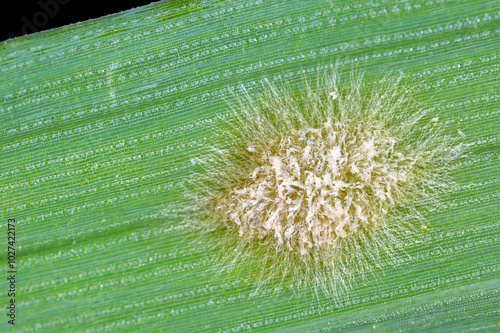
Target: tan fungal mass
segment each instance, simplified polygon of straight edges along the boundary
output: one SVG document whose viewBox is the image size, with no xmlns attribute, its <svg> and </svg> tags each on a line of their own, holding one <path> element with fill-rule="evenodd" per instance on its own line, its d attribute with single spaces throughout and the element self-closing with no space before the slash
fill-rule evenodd
<svg viewBox="0 0 500 333">
<path fill-rule="evenodd" d="M 278 247 L 305 254 L 310 250 L 335 247 L 339 239 L 353 235 L 362 230 L 373 228 L 382 223 L 391 208 L 404 198 L 404 189 L 410 185 L 415 176 L 412 171 L 420 155 L 409 156 L 397 151 L 396 139 L 379 126 L 361 121 L 328 121 L 320 128 L 303 128 L 264 142 L 249 145 L 247 149 L 253 158 L 243 176 L 244 181 L 223 193 L 217 199 L 215 210 L 226 227 L 237 227 L 240 237 L 248 239 L 272 239 Z"/>
</svg>

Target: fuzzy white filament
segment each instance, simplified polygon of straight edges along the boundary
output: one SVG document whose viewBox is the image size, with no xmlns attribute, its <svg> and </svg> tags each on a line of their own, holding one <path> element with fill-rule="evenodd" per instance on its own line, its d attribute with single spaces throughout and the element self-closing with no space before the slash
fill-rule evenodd
<svg viewBox="0 0 500 333">
<path fill-rule="evenodd" d="M 362 229 L 373 227 L 385 219 L 389 209 L 404 196 L 400 193 L 414 179 L 412 168 L 419 158 L 418 154 L 409 152 L 405 155 L 395 149 L 396 139 L 368 119 L 364 122 L 350 121 L 339 122 L 328 119 L 321 128 L 305 128 L 287 133 L 258 145 L 249 146 L 247 150 L 253 153 L 251 160 L 253 165 L 249 173 L 244 177 L 247 181 L 244 185 L 228 190 L 217 202 L 216 210 L 227 225 L 238 225 L 240 237 L 262 239 L 267 236 L 273 236 L 277 245 L 305 254 L 312 248 L 334 248 L 338 243 L 338 239 L 348 237 Z"/>
<path fill-rule="evenodd" d="M 463 154 L 463 145 L 457 144 L 457 138 L 443 133 L 439 128 L 439 118 L 414 101 L 408 88 L 400 86 L 401 76 L 386 76 L 367 85 L 361 75 L 352 74 L 350 79 L 340 81 L 337 72 L 318 77 L 314 86 L 305 83 L 302 92 L 267 82 L 262 93 L 256 98 L 244 89 L 234 96 L 231 115 L 220 122 L 216 137 L 225 139 L 220 145 L 211 140 L 198 164 L 204 171 L 194 175 L 185 193 L 193 205 L 187 205 L 185 221 L 194 229 L 199 230 L 202 240 L 220 253 L 219 264 L 214 268 L 219 272 L 254 271 L 257 289 L 271 282 L 284 283 L 295 290 L 310 285 L 336 297 L 348 291 L 352 283 L 376 267 L 399 264 L 405 246 L 415 241 L 426 223 L 424 215 L 426 208 L 438 206 L 441 195 L 449 189 L 451 182 L 448 172 Z"/>
</svg>

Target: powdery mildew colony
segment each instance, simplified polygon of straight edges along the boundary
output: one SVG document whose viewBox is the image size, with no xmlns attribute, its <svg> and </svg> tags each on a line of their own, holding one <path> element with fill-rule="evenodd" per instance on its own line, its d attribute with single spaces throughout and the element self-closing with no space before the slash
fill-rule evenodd
<svg viewBox="0 0 500 333">
<path fill-rule="evenodd" d="M 306 254 L 310 248 L 330 248 L 338 245 L 338 240 L 352 235 L 364 228 L 373 228 L 384 220 L 389 210 L 403 195 L 401 188 L 408 187 L 414 176 L 412 169 L 421 157 L 416 154 L 406 156 L 395 150 L 396 140 L 382 129 L 370 124 L 352 121 L 344 123 L 328 120 L 321 128 L 307 128 L 293 131 L 289 134 L 248 148 L 253 154 L 253 168 L 246 178 L 249 184 L 229 190 L 218 202 L 217 211 L 221 216 L 227 216 L 227 224 L 237 224 L 241 237 L 262 239 L 267 236 L 274 237 L 277 246 L 286 245 L 286 249 Z"/>
<path fill-rule="evenodd" d="M 256 266 L 259 273 L 255 283 L 259 286 L 275 280 L 294 286 L 310 285 L 321 288 L 333 296 L 347 292 L 351 274 L 363 276 L 374 267 L 386 264 L 397 264 L 400 257 L 404 255 L 404 244 L 416 241 L 426 221 L 421 208 L 439 205 L 439 195 L 448 190 L 453 181 L 447 176 L 455 161 L 463 155 L 463 145 L 458 143 L 456 136 L 445 135 L 435 126 L 436 118 L 412 98 L 409 89 L 401 84 L 401 76 L 385 75 L 368 84 L 360 74 L 352 73 L 350 78 L 341 78 L 334 67 L 317 79 L 315 85 L 303 82 L 305 90 L 298 93 L 285 84 L 278 86 L 265 80 L 262 96 L 252 96 L 245 89 L 234 95 L 236 102 L 229 102 L 234 112 L 220 124 L 218 135 L 228 138 L 229 145 L 207 147 L 208 154 L 200 162 L 205 172 L 193 176 L 192 191 L 187 193 L 196 203 L 192 209 L 200 220 L 188 218 L 191 225 L 200 230 L 203 236 L 216 234 L 217 246 L 223 249 L 222 259 L 217 267 L 220 272 L 246 269 L 247 264 Z"/>
</svg>

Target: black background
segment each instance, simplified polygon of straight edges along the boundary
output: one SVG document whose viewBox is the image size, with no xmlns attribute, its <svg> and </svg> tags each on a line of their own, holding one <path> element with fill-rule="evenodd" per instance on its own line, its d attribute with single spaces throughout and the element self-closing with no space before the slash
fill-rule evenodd
<svg viewBox="0 0 500 333">
<path fill-rule="evenodd" d="M 9 0 L 2 3 L 3 7 L 0 11 L 0 19 L 1 29 L 0 42 L 13 37 L 32 33 L 35 31 L 42 31 L 94 18 L 98 18 L 106 15 L 115 13 L 156 2 L 152 0 L 115 0 L 100 0 L 102 1 L 89 0 L 85 1 L 81 0 Z"/>
</svg>

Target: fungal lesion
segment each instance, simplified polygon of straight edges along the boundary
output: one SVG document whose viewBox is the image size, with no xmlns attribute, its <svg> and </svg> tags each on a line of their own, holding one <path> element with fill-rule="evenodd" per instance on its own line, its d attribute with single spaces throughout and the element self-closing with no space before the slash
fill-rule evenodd
<svg viewBox="0 0 500 333">
<path fill-rule="evenodd" d="M 453 183 L 448 173 L 455 161 L 462 157 L 464 148 L 454 136 L 442 134 L 437 119 L 413 100 L 408 89 L 400 85 L 401 77 L 387 76 L 368 86 L 360 76 L 355 76 L 341 84 L 339 76 L 334 73 L 317 79 L 317 86 L 305 85 L 306 90 L 298 94 L 270 84 L 258 98 L 244 91 L 235 96 L 232 118 L 224 120 L 218 138 L 224 137 L 227 144 L 207 146 L 204 173 L 193 176 L 194 191 L 190 193 L 195 202 L 191 210 L 198 213 L 195 227 L 221 250 L 219 273 L 242 269 L 252 264 L 258 271 L 257 285 L 264 284 L 274 279 L 282 282 L 288 279 L 295 286 L 310 283 L 336 295 L 347 286 L 346 276 L 362 273 L 387 264 L 380 261 L 398 264 L 398 250 L 410 243 L 428 229 L 424 215 L 426 207 L 438 206 L 439 198 Z"/>
<path fill-rule="evenodd" d="M 251 153 L 248 165 L 239 177 L 240 182 L 218 196 L 215 208 L 216 214 L 226 227 L 237 228 L 241 239 L 272 239 L 276 248 L 299 253 L 305 255 L 312 249 L 330 250 L 339 244 L 337 240 L 351 236 L 362 230 L 373 229 L 382 224 L 391 208 L 405 198 L 405 189 L 411 186 L 420 162 L 420 156 L 417 152 L 399 151 L 397 136 L 384 129 L 377 121 L 369 118 L 352 120 L 328 118 L 322 127 L 294 129 L 275 138 L 249 144 L 246 149 Z"/>
</svg>

